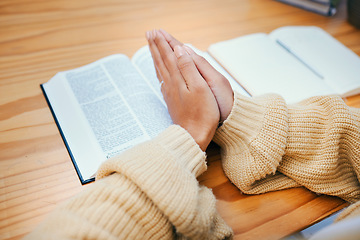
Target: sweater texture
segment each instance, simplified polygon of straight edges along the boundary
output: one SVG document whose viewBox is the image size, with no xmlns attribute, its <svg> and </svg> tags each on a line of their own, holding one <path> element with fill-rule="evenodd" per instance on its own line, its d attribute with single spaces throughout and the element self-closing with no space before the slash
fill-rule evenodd
<svg viewBox="0 0 360 240">
<path fill-rule="evenodd" d="M 257 194 L 294 187 L 303 186 L 316 193 L 337 196 L 353 204 L 339 215 L 337 221 L 352 217 L 360 217 L 360 109 L 347 106 L 339 96 L 329 96 L 313 97 L 293 105 L 287 105 L 279 95 L 267 95 L 259 97 L 249 98 L 235 93 L 234 106 L 229 116 L 215 134 L 214 141 L 222 147 L 222 163 L 225 174 L 242 192 L 249 194 Z"/>
<path fill-rule="evenodd" d="M 154 139 L 139 145 L 103 163 L 97 173 L 97 179 L 93 186 L 64 203 L 51 213 L 49 217 L 24 239 L 143 239 L 231 239 L 232 231 L 218 214 L 216 210 L 216 200 L 211 190 L 199 184 L 196 178 L 207 169 L 205 160 L 206 156 L 193 139 L 183 128 L 174 125 L 170 127 Z"/>
<path fill-rule="evenodd" d="M 157 137 L 106 161 L 98 170 L 96 182 L 88 189 L 64 203 L 51 213 L 45 221 L 26 237 L 26 239 L 221 239 L 232 238 L 233 233 L 216 211 L 215 198 L 211 190 L 199 184 L 196 178 L 206 170 L 205 154 L 187 132 L 179 126 L 171 126 Z M 360 109 L 348 107 L 339 96 L 314 97 L 293 105 L 287 105 L 281 97 L 276 95 L 248 98 L 235 93 L 233 108 L 229 116 L 215 134 L 214 141 L 221 146 L 222 163 L 225 174 L 242 192 L 249 194 L 259 194 L 294 187 L 303 186 L 314 192 L 339 197 L 353 204 L 339 216 L 340 220 L 360 217 Z"/>
</svg>

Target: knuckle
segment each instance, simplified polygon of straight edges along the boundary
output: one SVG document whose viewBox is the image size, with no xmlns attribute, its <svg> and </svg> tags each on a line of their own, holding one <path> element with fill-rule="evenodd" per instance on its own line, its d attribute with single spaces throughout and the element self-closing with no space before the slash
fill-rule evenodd
<svg viewBox="0 0 360 240">
<path fill-rule="evenodd" d="M 223 84 L 230 84 L 227 78 L 225 77 L 220 73 L 219 72 L 220 76 L 220 80 L 222 83 Z"/>
<path fill-rule="evenodd" d="M 203 57 L 199 55 L 196 54 L 195 56 L 198 62 L 198 63 L 202 64 L 207 63 L 207 60 Z"/>
<path fill-rule="evenodd" d="M 192 67 L 193 63 L 191 58 L 188 56 L 181 56 L 178 60 L 178 66 L 180 70 L 185 70 L 191 67 Z"/>
<path fill-rule="evenodd" d="M 169 42 L 170 46 L 172 46 L 173 49 L 176 45 L 183 45 L 179 43 L 179 41 L 175 40 L 177 39 L 171 38 Z"/>
</svg>

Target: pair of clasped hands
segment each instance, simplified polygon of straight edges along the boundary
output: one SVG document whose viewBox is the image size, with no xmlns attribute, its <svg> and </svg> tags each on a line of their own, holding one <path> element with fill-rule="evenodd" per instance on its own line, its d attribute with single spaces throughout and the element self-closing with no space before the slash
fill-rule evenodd
<svg viewBox="0 0 360 240">
<path fill-rule="evenodd" d="M 177 40 L 164 30 L 155 30 L 146 32 L 146 35 L 156 71 L 157 76 L 161 85 L 161 91 L 168 108 L 169 113 L 174 123 L 185 129 L 194 139 L 204 152 L 212 139 L 218 126 L 219 122 L 223 122 L 227 118 L 231 111 L 234 98 L 232 89 L 227 79 L 217 71 L 202 57 L 196 54 L 193 50 Z"/>
</svg>

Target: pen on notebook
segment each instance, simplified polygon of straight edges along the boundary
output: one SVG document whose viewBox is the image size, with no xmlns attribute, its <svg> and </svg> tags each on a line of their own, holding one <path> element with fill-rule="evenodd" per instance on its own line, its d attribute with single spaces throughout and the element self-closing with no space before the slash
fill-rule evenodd
<svg viewBox="0 0 360 240">
<path fill-rule="evenodd" d="M 322 79 L 324 79 L 323 75 L 321 74 L 316 70 L 315 70 L 313 66 L 311 66 L 302 59 L 294 52 L 292 50 L 279 40 L 277 38 L 276 42 L 286 50 L 297 59 L 303 64 L 317 76 Z"/>
</svg>

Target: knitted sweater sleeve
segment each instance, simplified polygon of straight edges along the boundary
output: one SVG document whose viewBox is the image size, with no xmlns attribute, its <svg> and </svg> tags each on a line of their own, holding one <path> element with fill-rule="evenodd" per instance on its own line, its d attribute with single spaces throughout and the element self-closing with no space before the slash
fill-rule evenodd
<svg viewBox="0 0 360 240">
<path fill-rule="evenodd" d="M 287 105 L 280 96 L 272 95 L 250 98 L 235 94 L 234 106 L 228 118 L 217 131 L 214 139 L 222 148 L 222 162 L 225 174 L 239 189 L 246 193 L 255 194 L 298 186 L 304 186 L 314 192 L 337 196 L 351 202 L 360 201 L 360 109 L 352 108 L 346 105 L 340 97 L 334 96 L 314 97 L 293 105 Z"/>
<path fill-rule="evenodd" d="M 173 239 L 177 238 L 198 239 L 223 239 L 232 236 L 232 231 L 216 212 L 215 198 L 210 189 L 199 185 L 196 177 L 206 170 L 205 155 L 187 132 L 179 126 L 171 126 L 156 138 L 131 149 L 118 156 L 108 160 L 99 168 L 96 181 L 91 187 L 60 206 L 36 229 L 26 239 Z"/>
</svg>

